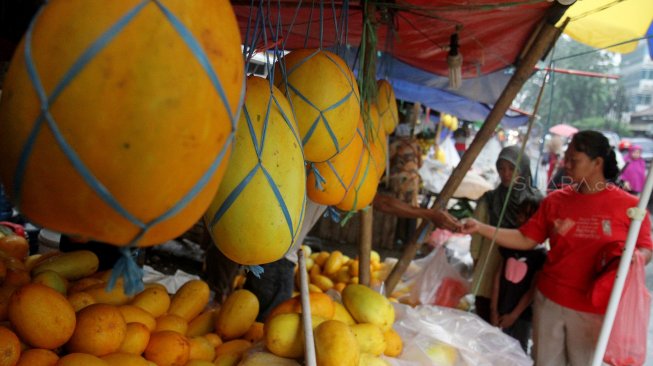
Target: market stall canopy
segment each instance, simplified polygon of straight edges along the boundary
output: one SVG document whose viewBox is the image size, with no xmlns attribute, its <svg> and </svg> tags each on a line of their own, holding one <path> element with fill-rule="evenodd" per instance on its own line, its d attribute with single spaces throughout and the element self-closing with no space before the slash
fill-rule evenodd
<svg viewBox="0 0 653 366">
<path fill-rule="evenodd" d="M 635 50 L 638 42 L 630 42 L 611 47 L 613 45 L 642 37 L 648 34 L 653 36 L 653 1 L 649 0 L 585 0 L 575 2 L 566 12 L 563 18 L 569 17 L 570 21 L 564 32 L 577 41 L 595 48 L 607 48 L 612 52 L 627 53 Z M 653 46 L 649 40 L 649 49 L 653 58 Z"/>
<path fill-rule="evenodd" d="M 497 71 L 513 65 L 538 24 L 552 3 L 544 0 L 479 0 L 473 1 L 451 0 L 407 0 L 409 1 L 377 3 L 378 14 L 377 49 L 390 54 L 396 59 L 421 70 L 438 75 L 448 75 L 447 57 L 451 35 L 457 32 L 459 37 L 459 50 L 463 57 L 462 73 L 464 78 L 476 77 Z M 267 33 L 267 44 L 274 43 L 272 33 L 279 30 L 286 49 L 330 47 L 344 39 L 348 45 L 358 46 L 361 42 L 363 30 L 362 11 L 359 2 L 351 3 L 344 1 L 304 2 L 292 0 L 267 3 L 266 8 L 273 23 Z M 231 1 L 244 36 L 255 22 L 257 10 L 250 1 Z M 265 43 L 261 40 L 256 47 L 265 47 Z"/>
</svg>

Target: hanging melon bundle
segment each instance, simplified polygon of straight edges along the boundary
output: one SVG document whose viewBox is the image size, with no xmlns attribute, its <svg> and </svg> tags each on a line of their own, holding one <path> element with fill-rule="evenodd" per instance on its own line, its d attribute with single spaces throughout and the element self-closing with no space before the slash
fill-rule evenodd
<svg viewBox="0 0 653 366">
<path fill-rule="evenodd" d="M 310 162 L 324 162 L 332 158 L 340 152 L 350 143 L 354 136 L 360 113 L 358 85 L 352 72 L 340 57 L 328 51 L 316 49 L 300 49 L 288 53 L 275 68 L 275 84 L 283 93 L 288 95 L 295 114 L 304 150 L 305 159 Z"/>
<path fill-rule="evenodd" d="M 379 117 L 386 134 L 389 135 L 394 131 L 398 123 L 398 111 L 393 88 L 387 80 L 382 79 L 377 81 L 378 92 L 377 93 L 377 101 L 379 113 Z"/>
<path fill-rule="evenodd" d="M 307 178 L 307 196 L 314 202 L 324 205 L 335 205 L 339 203 L 344 199 L 347 192 L 352 186 L 362 164 L 364 147 L 363 136 L 356 134 L 349 145 L 341 152 L 324 163 L 313 163 Z M 359 121 L 359 129 L 363 129 L 362 118 Z"/>
<path fill-rule="evenodd" d="M 205 220 L 215 243 L 222 253 L 235 262 L 248 265 L 263 264 L 278 260 L 290 249 L 301 227 L 306 194 L 306 180 L 302 148 L 290 105 L 281 92 L 266 80 L 258 77 L 250 76 L 247 80 L 245 103 L 239 121 L 230 163 L 222 183 L 205 216 Z"/>
<path fill-rule="evenodd" d="M 357 130 L 358 137 L 363 141 L 364 147 L 361 156 L 360 166 L 358 170 L 358 174 L 355 179 L 353 184 L 347 192 L 344 199 L 340 203 L 335 206 L 342 211 L 356 211 L 364 208 L 368 206 L 372 203 L 377 190 L 379 179 L 377 175 L 377 170 L 372 156 L 371 149 L 365 137 L 365 129 L 361 123 Z"/>
<path fill-rule="evenodd" d="M 388 150 L 388 146 L 386 133 L 379 116 L 378 109 L 376 104 L 365 104 L 362 115 L 369 120 L 368 125 L 372 128 L 366 132 L 368 132 L 367 139 L 368 148 L 372 158 L 377 177 L 381 179 L 386 167 L 386 161 Z"/>
<path fill-rule="evenodd" d="M 180 235 L 197 221 L 213 198 L 224 173 L 242 97 L 244 72 L 239 31 L 231 5 L 225 0 L 168 1 L 162 2 L 127 0 L 115 1 L 51 0 L 36 17 L 15 54 L 6 77 L 0 109 L 0 176 L 15 205 L 33 222 L 64 233 L 119 245 L 136 244 L 143 246 L 158 244 Z"/>
</svg>

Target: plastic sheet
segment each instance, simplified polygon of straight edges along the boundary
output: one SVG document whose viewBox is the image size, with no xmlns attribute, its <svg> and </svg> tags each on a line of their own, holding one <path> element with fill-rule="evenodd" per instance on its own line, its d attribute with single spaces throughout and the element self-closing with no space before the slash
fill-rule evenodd
<svg viewBox="0 0 653 366">
<path fill-rule="evenodd" d="M 490 325 L 474 314 L 448 308 L 426 305 L 413 308 L 403 304 L 394 304 L 396 313 L 396 320 L 393 327 L 399 334 L 404 342 L 404 350 L 398 358 L 386 358 L 387 362 L 394 366 L 411 366 L 415 365 L 436 366 L 523 366 L 532 365 L 533 361 L 524 352 L 517 341 L 504 333 L 499 329 Z"/>
</svg>

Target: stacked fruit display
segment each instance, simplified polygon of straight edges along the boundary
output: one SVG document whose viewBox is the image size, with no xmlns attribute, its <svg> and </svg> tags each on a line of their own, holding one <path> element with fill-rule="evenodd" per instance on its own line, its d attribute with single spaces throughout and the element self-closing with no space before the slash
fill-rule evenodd
<svg viewBox="0 0 653 366">
<path fill-rule="evenodd" d="M 7 268 L 0 280 L 0 365 L 161 365 L 270 365 L 274 361 L 294 365 L 303 355 L 303 337 L 300 318 L 301 306 L 298 297 L 286 301 L 273 310 L 265 324 L 255 321 L 259 311 L 258 299 L 248 290 L 235 290 L 219 308 L 209 304 L 210 294 L 208 285 L 200 280 L 189 281 L 171 296 L 161 284 L 147 284 L 145 290 L 133 296 L 125 296 L 120 279 L 112 290 L 107 291 L 108 272 L 97 272 L 99 260 L 93 252 L 83 250 L 67 253 L 52 252 L 46 255 L 11 256 L 0 250 L 1 263 Z M 382 362 L 378 355 L 397 356 L 402 350 L 401 338 L 390 328 L 394 320 L 394 309 L 385 297 L 364 286 L 353 284 L 342 288 L 343 305 L 322 293 L 311 293 L 310 298 L 318 359 L 325 360 L 320 364 L 358 365 L 359 359 L 367 366 Z M 322 266 L 333 271 L 337 266 L 333 262 L 342 254 L 333 253 L 333 259 L 317 253 Z M 264 342 L 268 351 L 246 352 L 258 341 Z M 355 341 L 359 348 L 349 347 Z"/>
</svg>

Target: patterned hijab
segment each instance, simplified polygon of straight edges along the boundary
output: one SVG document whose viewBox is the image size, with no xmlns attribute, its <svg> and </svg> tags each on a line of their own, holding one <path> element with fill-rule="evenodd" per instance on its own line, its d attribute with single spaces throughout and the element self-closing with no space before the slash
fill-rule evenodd
<svg viewBox="0 0 653 366">
<path fill-rule="evenodd" d="M 516 180 L 513 185 L 508 203 L 500 227 L 509 228 L 516 228 L 520 225 L 519 218 L 519 213 L 520 205 L 527 199 L 538 202 L 542 199 L 542 195 L 538 189 L 532 185 L 532 176 L 530 168 L 530 160 L 525 152 L 520 159 Z M 498 223 L 502 208 L 508 192 L 508 188 L 500 184 L 497 188 L 484 194 L 488 204 L 489 217 L 491 225 L 496 226 Z M 497 159 L 497 164 L 500 160 L 504 160 L 516 167 L 521 148 L 515 145 L 503 148 Z"/>
</svg>

